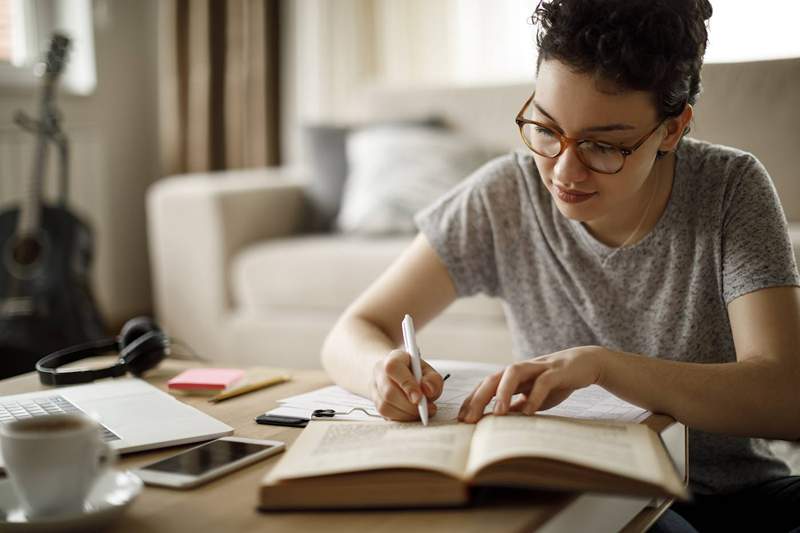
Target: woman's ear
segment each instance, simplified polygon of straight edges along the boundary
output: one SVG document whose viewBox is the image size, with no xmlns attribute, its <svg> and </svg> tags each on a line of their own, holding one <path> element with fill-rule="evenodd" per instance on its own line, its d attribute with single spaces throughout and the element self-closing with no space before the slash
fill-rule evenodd
<svg viewBox="0 0 800 533">
<path fill-rule="evenodd" d="M 693 116 L 693 107 L 688 103 L 681 114 L 675 117 L 668 119 L 665 123 L 667 126 L 667 135 L 663 138 L 658 150 L 667 152 L 673 151 L 684 134 Z"/>
</svg>

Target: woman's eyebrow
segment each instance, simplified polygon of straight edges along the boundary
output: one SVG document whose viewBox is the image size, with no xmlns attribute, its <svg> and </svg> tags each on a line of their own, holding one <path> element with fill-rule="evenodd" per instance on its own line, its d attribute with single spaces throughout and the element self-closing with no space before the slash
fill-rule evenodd
<svg viewBox="0 0 800 533">
<path fill-rule="evenodd" d="M 617 131 L 624 130 L 633 130 L 637 129 L 636 126 L 622 123 L 614 123 L 605 125 L 595 126 L 583 129 L 580 133 Z M 541 113 L 555 124 L 558 122 L 544 109 L 536 102 L 534 101 L 534 105 Z"/>
</svg>

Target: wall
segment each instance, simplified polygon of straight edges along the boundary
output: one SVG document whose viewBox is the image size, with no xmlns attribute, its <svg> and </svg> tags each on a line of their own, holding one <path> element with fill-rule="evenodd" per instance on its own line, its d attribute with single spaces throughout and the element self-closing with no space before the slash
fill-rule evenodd
<svg viewBox="0 0 800 533">
<path fill-rule="evenodd" d="M 156 78 L 158 53 L 157 40 L 157 0 L 94 0 L 95 43 L 98 81 L 96 91 L 89 96 L 59 95 L 59 106 L 63 113 L 64 128 L 72 143 L 72 163 L 71 204 L 94 228 L 96 253 L 92 280 L 97 301 L 113 329 L 130 316 L 149 311 L 151 306 L 149 274 L 145 229 L 144 190 L 158 175 L 157 101 Z M 22 191 L 22 182 L 30 173 L 33 137 L 19 133 L 10 121 L 14 111 L 21 108 L 32 114 L 37 113 L 34 91 L 0 88 L 0 202 L 5 206 L 17 200 Z M 47 190 L 53 192 L 56 159 L 52 157 L 50 163 L 51 177 Z"/>
</svg>

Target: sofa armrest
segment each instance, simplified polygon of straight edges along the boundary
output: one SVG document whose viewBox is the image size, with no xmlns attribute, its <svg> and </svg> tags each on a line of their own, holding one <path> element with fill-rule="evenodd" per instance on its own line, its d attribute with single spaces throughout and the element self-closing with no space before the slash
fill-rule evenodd
<svg viewBox="0 0 800 533">
<path fill-rule="evenodd" d="M 147 192 L 148 240 L 156 313 L 162 326 L 168 334 L 188 343 L 198 353 L 212 357 L 220 351 L 221 335 L 216 333 L 231 307 L 229 268 L 231 258 L 243 247 L 264 239 L 291 235 L 302 229 L 305 206 L 305 182 L 298 170 L 276 167 L 251 170 L 242 170 L 174 176 L 155 182 Z"/>
</svg>

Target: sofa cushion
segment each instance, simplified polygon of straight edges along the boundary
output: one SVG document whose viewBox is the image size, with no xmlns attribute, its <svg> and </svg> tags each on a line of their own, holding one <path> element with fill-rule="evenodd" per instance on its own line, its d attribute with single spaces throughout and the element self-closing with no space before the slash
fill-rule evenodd
<svg viewBox="0 0 800 533">
<path fill-rule="evenodd" d="M 735 147 L 753 153 L 766 168 L 774 182 L 788 219 L 792 221 L 800 221 L 800 174 L 794 157 L 800 138 L 798 127 L 800 120 L 800 58 L 738 63 L 712 63 L 704 65 L 701 75 L 703 90 L 697 102 L 690 135 L 699 139 Z"/>
<path fill-rule="evenodd" d="M 347 140 L 347 153 L 349 172 L 345 186 L 341 209 L 336 222 L 338 229 L 353 234 L 368 235 L 411 234 L 416 232 L 414 214 L 451 189 L 492 156 L 489 151 L 479 146 L 462 134 L 426 127 L 405 127 L 383 126 L 364 129 L 351 134 Z"/>
<path fill-rule="evenodd" d="M 246 248 L 233 258 L 232 271 L 232 291 L 235 305 L 264 313 L 282 309 L 287 310 L 329 311 L 341 312 L 374 281 L 411 242 L 412 236 L 385 238 L 364 238 L 327 235 L 310 235 L 301 237 L 265 241 Z M 480 296 L 457 300 L 445 313 L 447 318 L 492 317 L 503 321 L 503 310 L 498 300 Z"/>
<path fill-rule="evenodd" d="M 307 310 L 283 310 L 264 313 L 243 309 L 239 309 L 222 320 L 223 343 L 227 353 L 232 355 L 225 360 L 244 366 L 269 364 L 271 366 L 287 368 L 320 368 L 320 351 L 325 338 L 337 320 L 338 315 L 331 312 L 311 312 Z M 454 359 L 499 364 L 510 364 L 514 359 L 510 333 L 504 321 L 500 320 L 474 319 L 448 320 L 446 314 L 438 317 L 417 332 L 418 343 L 426 358 Z"/>
<path fill-rule="evenodd" d="M 309 230 L 316 232 L 325 232 L 331 230 L 340 208 L 342 196 L 348 173 L 348 164 L 346 150 L 346 140 L 349 135 L 362 129 L 378 126 L 446 128 L 444 122 L 437 116 L 415 118 L 387 119 L 375 123 L 353 124 L 307 124 L 302 129 L 305 146 L 311 170 L 311 179 L 307 198 L 310 205 Z"/>
</svg>

